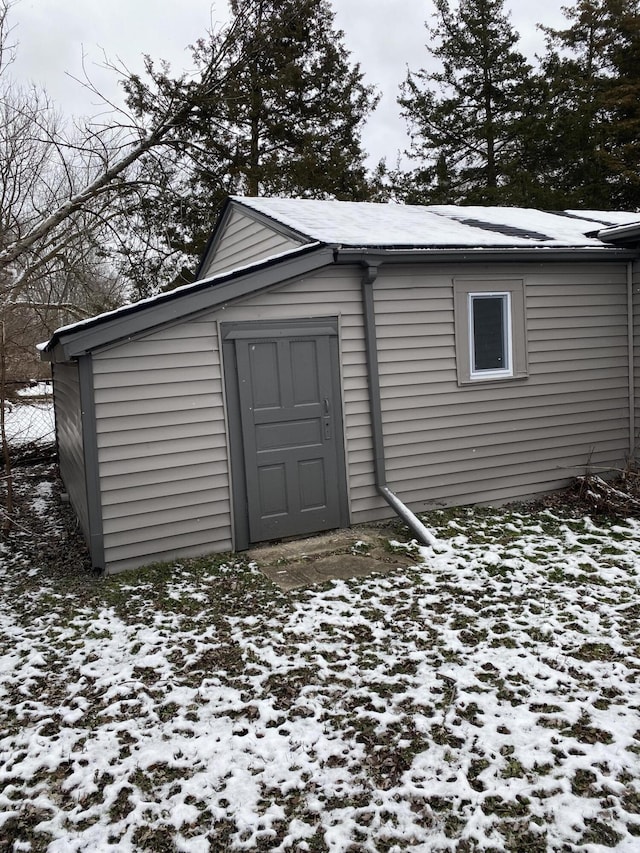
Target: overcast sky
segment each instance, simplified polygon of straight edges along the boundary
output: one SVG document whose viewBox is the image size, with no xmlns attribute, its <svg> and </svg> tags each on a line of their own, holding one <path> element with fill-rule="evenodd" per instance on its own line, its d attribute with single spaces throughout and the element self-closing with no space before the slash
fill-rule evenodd
<svg viewBox="0 0 640 853">
<path fill-rule="evenodd" d="M 43 84 L 64 113 L 90 114 L 96 111 L 87 94 L 69 75 L 83 77 L 83 64 L 101 91 L 114 92 L 114 75 L 101 70 L 105 54 L 112 61 L 121 60 L 132 70 L 141 70 L 141 56 L 146 53 L 157 59 L 168 59 L 176 72 L 189 67 L 188 45 L 226 17 L 226 2 L 219 0 L 212 5 L 210 0 L 19 0 L 10 13 L 19 47 L 13 76 Z M 373 164 L 385 156 L 393 166 L 398 152 L 407 147 L 406 129 L 396 104 L 399 85 L 406 76 L 407 66 L 415 71 L 427 62 L 425 23 L 434 10 L 432 0 L 333 0 L 337 23 L 344 31 L 346 44 L 354 59 L 360 62 L 367 83 L 375 85 L 382 94 L 382 100 L 364 135 L 364 144 Z M 515 27 L 521 36 L 521 49 L 531 60 L 536 50 L 542 50 L 543 39 L 535 23 L 558 26 L 564 21 L 557 0 L 506 0 Z"/>
</svg>

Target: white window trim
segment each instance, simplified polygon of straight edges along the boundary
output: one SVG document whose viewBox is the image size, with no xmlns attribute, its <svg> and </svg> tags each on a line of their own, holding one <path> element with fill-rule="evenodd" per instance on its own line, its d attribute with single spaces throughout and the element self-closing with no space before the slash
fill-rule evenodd
<svg viewBox="0 0 640 853">
<path fill-rule="evenodd" d="M 458 386 L 480 386 L 518 381 L 528 378 L 528 362 L 526 282 L 524 278 L 495 276 L 457 276 L 452 279 L 454 302 L 454 329 L 456 353 L 456 367 Z M 501 295 L 508 294 L 509 304 L 507 321 L 509 369 L 499 370 L 473 371 L 472 358 L 473 334 L 470 325 L 471 311 L 470 294 L 480 296 L 494 294 Z"/>
<path fill-rule="evenodd" d="M 511 295 L 510 291 L 485 291 L 483 292 L 469 292 L 467 298 L 467 311 L 469 343 L 469 374 L 471 379 L 513 378 L 512 314 Z M 476 369 L 474 363 L 475 341 L 473 303 L 475 298 L 487 298 L 490 297 L 498 297 L 502 299 L 504 307 L 503 314 L 504 352 L 506 362 L 506 367 L 497 369 Z"/>
</svg>

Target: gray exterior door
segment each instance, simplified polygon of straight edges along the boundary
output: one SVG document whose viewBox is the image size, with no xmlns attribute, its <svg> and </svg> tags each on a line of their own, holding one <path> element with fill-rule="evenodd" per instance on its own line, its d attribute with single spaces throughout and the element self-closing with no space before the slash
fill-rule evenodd
<svg viewBox="0 0 640 853">
<path fill-rule="evenodd" d="M 339 380 L 337 330 L 335 321 L 298 321 L 294 323 L 268 324 L 234 324 L 225 337 L 233 342 L 244 476 L 241 490 L 246 498 L 247 534 L 249 543 L 328 530 L 348 524 Z M 232 467 L 238 461 L 232 447 Z"/>
</svg>

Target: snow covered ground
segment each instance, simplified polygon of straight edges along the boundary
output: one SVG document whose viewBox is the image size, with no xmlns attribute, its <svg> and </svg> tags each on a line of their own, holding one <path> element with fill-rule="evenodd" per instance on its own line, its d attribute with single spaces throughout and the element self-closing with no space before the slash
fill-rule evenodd
<svg viewBox="0 0 640 853">
<path fill-rule="evenodd" d="M 442 554 L 416 550 L 416 566 L 389 574 L 283 594 L 254 567 L 234 558 L 182 562 L 107 579 L 93 578 L 82 565 L 82 552 L 67 511 L 58 504 L 53 469 L 29 469 L 17 488 L 22 518 L 12 541 L 1 546 L 0 587 L 0 849 L 10 851 L 223 851 L 227 850 L 368 853 L 411 851 L 636 851 L 640 849 L 640 656 L 639 617 L 640 522 L 561 517 L 555 512 L 455 511 L 429 518 L 449 547 Z"/>
<path fill-rule="evenodd" d="M 41 381 L 33 381 L 18 390 L 16 394 L 20 397 L 50 397 L 53 392 L 52 382 L 43 380 Z"/>
<path fill-rule="evenodd" d="M 5 421 L 8 440 L 14 447 L 32 442 L 53 442 L 55 438 L 55 430 L 53 404 L 50 399 L 35 399 L 31 402 L 7 403 L 5 407 Z M 50 386 L 40 383 L 32 388 L 23 389 L 19 394 L 23 399 L 27 400 L 31 397 L 40 397 L 50 392 Z"/>
</svg>

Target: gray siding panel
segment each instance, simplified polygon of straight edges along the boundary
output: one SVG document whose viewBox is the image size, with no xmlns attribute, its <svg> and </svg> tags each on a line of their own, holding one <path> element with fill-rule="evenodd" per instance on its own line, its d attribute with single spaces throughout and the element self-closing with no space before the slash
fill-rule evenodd
<svg viewBox="0 0 640 853">
<path fill-rule="evenodd" d="M 262 260 L 297 247 L 301 244 L 258 222 L 236 209 L 233 210 L 219 239 L 214 256 L 199 276 L 205 278 Z"/>
<path fill-rule="evenodd" d="M 186 321 L 137 340 L 94 354 L 94 375 L 99 465 L 104 524 L 104 545 L 108 571 L 116 571 L 159 560 L 231 549 L 231 529 L 228 466 L 222 403 L 222 387 L 216 323 L 209 318 Z"/>
<path fill-rule="evenodd" d="M 187 321 L 135 341 L 128 342 L 94 354 L 94 372 L 105 551 L 110 572 L 146 563 L 165 557 L 228 550 L 232 544 L 230 491 L 223 395 L 223 379 L 218 346 L 217 322 L 340 316 L 341 344 L 349 353 L 349 364 L 345 366 L 344 419 L 349 463 L 351 422 L 368 416 L 363 330 L 360 303 L 360 273 L 356 270 L 331 269 L 252 298 L 196 320 Z M 376 495 L 372 470 L 350 506 L 352 515 L 361 514 L 371 503 L 383 509 L 387 505 Z"/>
<path fill-rule="evenodd" d="M 82 413 L 78 362 L 67 364 L 56 363 L 52 365 L 55 392 L 54 401 L 60 472 L 72 505 L 78 518 L 85 538 L 89 540 L 89 520 L 85 473 L 82 425 Z"/>
<path fill-rule="evenodd" d="M 560 487 L 589 466 L 607 468 L 622 464 L 628 447 L 628 401 L 626 275 L 623 263 L 501 266 L 497 277 L 520 277 L 526 280 L 529 372 L 527 379 L 462 386 L 457 383 L 452 280 L 461 270 L 451 265 L 418 267 L 382 266 L 374 286 L 388 483 L 415 510 L 462 503 L 504 501 Z M 332 267 L 211 313 L 94 355 L 98 446 L 106 555 L 111 570 L 168 558 L 228 550 L 232 545 L 230 482 L 224 411 L 224 387 L 218 340 L 218 323 L 338 316 L 350 515 L 352 522 L 389 518 L 391 511 L 375 490 L 359 268 Z M 478 265 L 463 269 L 466 277 L 490 277 L 490 268 Z"/>
<path fill-rule="evenodd" d="M 451 277 L 460 271 L 428 269 L 423 276 L 408 269 L 383 269 L 374 286 L 379 334 L 379 354 L 388 481 L 393 489 L 416 509 L 459 503 L 501 501 L 555 488 L 590 467 L 607 468 L 623 465 L 628 444 L 628 385 L 625 264 L 587 264 L 500 268 L 494 273 L 496 280 L 509 276 L 526 279 L 529 375 L 526 379 L 458 387 L 456 380 Z M 491 278 L 491 269 L 465 269 L 464 277 Z M 367 450 L 357 456 L 365 469 Z"/>
</svg>

